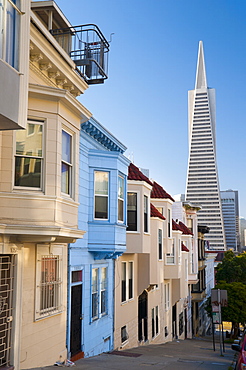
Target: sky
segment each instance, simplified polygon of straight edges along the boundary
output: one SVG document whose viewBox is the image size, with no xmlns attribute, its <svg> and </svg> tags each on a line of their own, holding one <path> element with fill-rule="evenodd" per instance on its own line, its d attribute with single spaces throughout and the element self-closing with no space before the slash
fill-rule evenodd
<svg viewBox="0 0 246 370">
<path fill-rule="evenodd" d="M 173 195 L 185 192 L 188 157 L 188 90 L 194 89 L 198 48 L 199 40 L 203 41 L 208 86 L 216 89 L 216 140 L 217 162 L 221 190 L 233 189 L 239 191 L 239 214 L 246 218 L 246 174 L 245 163 L 246 131 L 245 117 L 246 99 L 246 0 L 240 0 L 59 0 L 55 0 L 72 25 L 94 23 L 100 28 L 106 38 L 110 40 L 110 34 L 114 33 L 110 45 L 108 79 L 102 85 L 91 85 L 79 99 L 81 103 L 91 111 L 97 120 L 128 148 L 125 154 L 139 167 L 149 169 L 149 176 L 163 186 L 166 191 Z"/>
</svg>

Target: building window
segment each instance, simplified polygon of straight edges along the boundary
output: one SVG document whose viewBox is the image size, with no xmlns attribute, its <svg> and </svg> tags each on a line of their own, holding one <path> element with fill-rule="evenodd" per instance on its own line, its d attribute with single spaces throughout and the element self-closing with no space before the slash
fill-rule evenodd
<svg viewBox="0 0 246 370">
<path fill-rule="evenodd" d="M 188 218 L 187 221 L 187 226 L 189 230 L 193 233 L 193 219 L 192 218 Z"/>
<path fill-rule="evenodd" d="M 153 308 L 152 309 L 152 338 L 153 338 L 159 334 L 159 321 L 158 306 L 157 306 Z"/>
<path fill-rule="evenodd" d="M 27 124 L 27 130 L 20 130 L 16 131 L 16 143 L 15 166 L 15 178 L 14 185 L 16 186 L 36 188 L 41 188 L 42 184 L 43 158 L 43 123 L 31 122 L 29 121 Z"/>
<path fill-rule="evenodd" d="M 170 239 L 171 235 L 171 212 L 169 208 L 168 210 L 168 236 Z"/>
<path fill-rule="evenodd" d="M 159 229 L 158 232 L 158 250 L 159 260 L 162 260 L 163 258 L 163 242 L 162 233 L 162 229 Z"/>
<path fill-rule="evenodd" d="M 107 295 L 108 288 L 107 279 L 108 281 L 107 273 L 108 275 L 107 268 L 107 267 L 100 267 L 95 268 L 92 268 L 92 275 L 91 298 L 91 316 L 93 321 L 106 314 L 107 314 L 107 299 L 108 293 Z"/>
<path fill-rule="evenodd" d="M 19 32 L 20 22 L 20 17 L 21 13 L 20 8 L 20 0 L 12 0 L 12 3 L 6 0 L 2 0 L 0 6 L 0 22 L 1 26 L 0 39 L 0 58 L 2 59 L 13 67 L 18 70 L 19 68 L 19 57 L 18 53 L 19 49 L 20 31 Z"/>
<path fill-rule="evenodd" d="M 128 337 L 129 337 L 128 335 L 126 326 L 122 326 L 124 327 L 121 327 L 121 342 L 122 344 L 127 341 Z"/>
<path fill-rule="evenodd" d="M 184 330 L 184 322 L 183 313 L 182 311 L 179 315 L 179 336 L 181 336 Z"/>
<path fill-rule="evenodd" d="M 125 302 L 133 298 L 133 262 L 131 261 L 129 262 L 122 262 L 121 265 L 121 301 L 124 302 Z"/>
<path fill-rule="evenodd" d="M 71 195 L 72 191 L 71 190 L 72 170 L 72 136 L 66 132 L 67 131 L 62 130 L 62 153 L 61 174 L 61 191 L 66 194 Z"/>
<path fill-rule="evenodd" d="M 127 231 L 137 231 L 137 193 L 128 192 L 127 197 L 127 222 L 128 226 L 127 227 Z"/>
<path fill-rule="evenodd" d="M 166 283 L 168 284 L 164 284 L 164 288 L 165 304 L 165 310 L 167 311 L 170 307 L 170 283 Z"/>
<path fill-rule="evenodd" d="M 109 184 L 109 173 L 107 172 L 99 171 L 95 171 L 94 174 L 94 205 L 94 217 L 97 219 L 108 219 L 108 206 Z"/>
<path fill-rule="evenodd" d="M 172 242 L 172 246 L 171 253 L 167 253 L 166 258 L 166 264 L 174 264 L 175 262 L 175 239 L 173 239 Z"/>
<path fill-rule="evenodd" d="M 144 195 L 144 232 L 146 232 L 147 234 L 148 230 L 148 197 Z"/>
<path fill-rule="evenodd" d="M 93 320 L 98 318 L 98 268 L 93 268 L 92 271 L 92 318 Z"/>
<path fill-rule="evenodd" d="M 118 176 L 118 221 L 124 222 L 124 178 L 122 176 Z"/>
<path fill-rule="evenodd" d="M 62 284 L 62 268 L 61 264 L 62 258 L 62 248 L 56 248 L 58 253 L 56 254 L 49 254 L 49 247 L 37 247 L 37 265 L 36 282 L 37 286 L 36 303 L 36 318 L 38 319 L 49 316 L 53 315 L 62 311 L 62 290 L 61 292 Z"/>
</svg>

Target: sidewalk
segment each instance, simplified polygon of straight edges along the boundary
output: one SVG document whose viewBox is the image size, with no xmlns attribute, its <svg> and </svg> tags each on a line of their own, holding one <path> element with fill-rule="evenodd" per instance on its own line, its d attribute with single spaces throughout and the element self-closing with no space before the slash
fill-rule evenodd
<svg viewBox="0 0 246 370">
<path fill-rule="evenodd" d="M 186 339 L 188 340 L 170 342 L 163 344 L 142 346 L 124 351 L 115 351 L 103 354 L 97 356 L 76 361 L 74 369 L 89 370 L 99 369 L 126 370 L 143 369 L 152 367 L 156 370 L 166 369 L 167 370 L 205 370 L 203 369 L 212 370 L 219 369 L 224 370 L 233 369 L 234 352 L 229 344 L 225 344 L 225 352 L 222 357 L 220 354 L 220 346 L 216 337 L 216 352 L 213 351 L 213 347 L 212 338 L 207 338 Z M 55 366 L 42 368 L 46 370 L 55 368 Z"/>
</svg>

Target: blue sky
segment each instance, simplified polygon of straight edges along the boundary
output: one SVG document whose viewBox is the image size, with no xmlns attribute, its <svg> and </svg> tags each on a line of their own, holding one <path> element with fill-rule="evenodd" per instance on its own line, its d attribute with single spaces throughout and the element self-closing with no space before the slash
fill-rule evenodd
<svg viewBox="0 0 246 370">
<path fill-rule="evenodd" d="M 217 143 L 217 161 L 221 190 L 233 189 L 239 191 L 240 215 L 246 218 L 246 183 L 245 154 L 246 126 L 245 122 L 246 90 L 246 1 L 242 0 L 89 0 L 56 0 L 58 5 L 73 25 L 94 23 L 98 25 L 107 39 L 114 33 L 109 58 L 109 78 L 104 84 L 92 86 L 79 99 L 93 114 L 95 118 L 128 147 L 126 155 L 133 155 L 135 164 L 140 167 L 149 169 L 151 178 L 155 179 L 172 195 L 185 192 L 186 175 L 188 156 L 188 129 L 187 99 L 188 91 L 194 88 L 199 39 L 203 41 L 208 85 L 216 89 Z"/>
</svg>

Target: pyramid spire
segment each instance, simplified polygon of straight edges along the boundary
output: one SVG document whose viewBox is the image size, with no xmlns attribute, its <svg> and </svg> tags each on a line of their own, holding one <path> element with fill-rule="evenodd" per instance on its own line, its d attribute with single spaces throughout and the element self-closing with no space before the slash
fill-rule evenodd
<svg viewBox="0 0 246 370">
<path fill-rule="evenodd" d="M 197 63 L 196 80 L 195 89 L 207 88 L 207 83 L 205 66 L 204 55 L 203 46 L 203 42 L 201 41 L 200 40 L 199 45 L 198 58 Z"/>
</svg>

